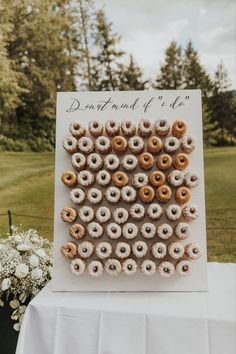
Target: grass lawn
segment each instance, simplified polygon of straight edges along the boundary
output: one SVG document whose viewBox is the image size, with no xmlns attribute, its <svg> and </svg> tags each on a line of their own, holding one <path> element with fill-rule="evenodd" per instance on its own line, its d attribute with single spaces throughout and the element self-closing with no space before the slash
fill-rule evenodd
<svg viewBox="0 0 236 354">
<path fill-rule="evenodd" d="M 4 236 L 8 231 L 8 222 L 7 215 L 1 215 L 11 209 L 13 216 L 13 224 L 16 225 L 22 224 L 25 229 L 32 227 L 37 229 L 39 233 L 52 240 L 53 230 L 53 205 L 54 183 L 54 155 L 51 153 L 0 153 L 0 235 Z M 234 238 L 236 227 L 235 219 L 236 203 L 236 162 L 235 160 L 236 148 L 221 148 L 217 149 L 207 149 L 205 152 L 205 169 L 206 191 L 208 254 L 209 261 L 236 262 L 236 243 Z M 22 216 L 26 214 L 39 217 L 38 218 L 34 218 Z M 44 220 L 40 219 L 40 217 L 45 217 L 49 219 Z"/>
</svg>

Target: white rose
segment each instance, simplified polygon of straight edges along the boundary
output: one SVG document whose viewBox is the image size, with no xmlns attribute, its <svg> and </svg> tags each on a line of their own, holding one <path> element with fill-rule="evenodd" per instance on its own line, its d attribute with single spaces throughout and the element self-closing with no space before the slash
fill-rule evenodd
<svg viewBox="0 0 236 354">
<path fill-rule="evenodd" d="M 32 270 L 31 275 L 32 279 L 37 280 L 41 279 L 43 274 L 42 269 L 38 268 L 36 268 Z"/>
<path fill-rule="evenodd" d="M 18 251 L 27 251 L 31 249 L 31 246 L 30 246 L 26 244 L 21 244 L 16 247 Z"/>
<path fill-rule="evenodd" d="M 29 271 L 29 269 L 27 265 L 23 263 L 21 264 L 19 264 L 16 268 L 15 272 L 15 276 L 20 279 L 26 277 Z"/>
<path fill-rule="evenodd" d="M 35 251 L 35 254 L 39 256 L 41 258 L 45 259 L 46 258 L 46 254 L 44 250 L 43 249 L 39 249 Z"/>
<path fill-rule="evenodd" d="M 7 278 L 3 279 L 3 280 L 1 284 L 1 290 L 4 291 L 10 288 L 11 284 L 11 280 L 10 278 Z"/>
<path fill-rule="evenodd" d="M 29 262 L 32 267 L 37 267 L 39 264 L 39 260 L 38 256 L 34 255 L 31 255 L 29 259 Z"/>
</svg>

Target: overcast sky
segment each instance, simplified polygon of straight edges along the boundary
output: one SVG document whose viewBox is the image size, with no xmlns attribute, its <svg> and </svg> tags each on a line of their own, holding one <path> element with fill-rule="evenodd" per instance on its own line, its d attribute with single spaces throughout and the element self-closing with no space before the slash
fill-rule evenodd
<svg viewBox="0 0 236 354">
<path fill-rule="evenodd" d="M 235 0 L 183 0 L 179 1 L 173 0 L 96 0 L 95 3 L 99 6 L 104 6 L 107 17 L 113 24 L 113 28 L 118 34 L 122 36 L 121 43 L 122 49 L 133 54 L 138 62 L 143 68 L 146 76 L 151 78 L 155 77 L 159 66 L 164 57 L 164 51 L 171 40 L 175 40 L 184 47 L 189 39 L 192 39 L 194 45 L 199 51 L 202 63 L 211 74 L 213 74 L 218 63 L 222 60 L 228 70 L 229 76 L 234 88 L 236 88 L 235 51 L 236 51 L 235 38 L 235 19 L 236 11 Z"/>
</svg>

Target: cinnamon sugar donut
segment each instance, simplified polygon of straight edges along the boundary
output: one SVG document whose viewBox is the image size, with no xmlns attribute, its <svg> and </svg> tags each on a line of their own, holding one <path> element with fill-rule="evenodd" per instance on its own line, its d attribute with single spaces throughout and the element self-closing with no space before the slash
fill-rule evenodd
<svg viewBox="0 0 236 354">
<path fill-rule="evenodd" d="M 124 202 L 130 203 L 135 201 L 136 199 L 136 191 L 133 187 L 129 186 L 126 186 L 121 189 L 121 197 Z"/>
<path fill-rule="evenodd" d="M 87 223 L 91 222 L 94 218 L 94 212 L 93 208 L 92 208 L 89 206 L 82 206 L 84 207 L 80 208 L 79 213 L 78 211 L 79 216 L 82 221 L 82 222 Z"/>
<path fill-rule="evenodd" d="M 161 259 L 165 257 L 167 252 L 167 248 L 165 244 L 162 242 L 158 242 L 154 243 L 151 247 L 151 254 L 152 254 L 154 258 L 159 259 Z"/>
<path fill-rule="evenodd" d="M 78 246 L 78 255 L 82 258 L 89 258 L 93 253 L 95 248 L 94 244 L 90 241 L 83 241 L 85 242 L 81 242 Z"/>
<path fill-rule="evenodd" d="M 94 182 L 94 176 L 91 172 L 87 170 L 83 170 L 78 173 L 77 178 L 78 184 L 82 185 L 80 186 L 84 186 L 86 187 L 92 185 Z"/>
<path fill-rule="evenodd" d="M 89 137 L 83 136 L 85 137 L 81 137 L 78 142 L 78 147 L 80 151 L 81 152 L 85 154 L 89 154 L 89 153 L 93 152 L 94 148 L 94 144 L 92 139 Z"/>
<path fill-rule="evenodd" d="M 153 155 L 148 152 L 143 152 L 139 157 L 139 163 L 141 168 L 145 170 L 148 170 L 152 168 L 154 163 L 154 160 Z"/>
<path fill-rule="evenodd" d="M 157 120 L 154 125 L 154 127 L 156 134 L 160 136 L 164 136 L 168 134 L 170 129 L 170 125 L 168 121 L 165 119 L 160 119 L 162 120 Z"/>
<path fill-rule="evenodd" d="M 88 266 L 88 271 L 89 275 L 91 275 L 93 277 L 100 277 L 102 274 L 104 269 L 103 264 L 102 262 L 97 260 L 93 260 Z"/>
<path fill-rule="evenodd" d="M 167 261 L 165 261 L 161 262 L 158 266 L 158 271 L 160 275 L 160 276 L 165 277 L 169 277 L 174 274 L 175 268 L 173 264 L 171 262 Z"/>
<path fill-rule="evenodd" d="M 121 124 L 121 128 L 123 135 L 128 137 L 132 136 L 136 133 L 136 129 L 135 124 L 131 121 L 123 120 Z"/>
<path fill-rule="evenodd" d="M 165 171 L 171 168 L 172 164 L 172 159 L 170 155 L 166 154 L 163 154 L 161 155 L 157 158 L 156 163 L 157 166 L 160 170 Z"/>
<path fill-rule="evenodd" d="M 132 181 L 133 186 L 137 188 L 140 188 L 147 185 L 148 183 L 148 176 L 144 173 L 136 173 L 138 174 L 134 174 Z"/>
<path fill-rule="evenodd" d="M 190 190 L 186 187 L 181 187 L 177 189 L 175 193 L 175 198 L 177 202 L 177 203 L 182 204 L 186 203 L 190 200 L 191 196 L 191 194 Z"/>
<path fill-rule="evenodd" d="M 69 233 L 71 237 L 77 240 L 82 239 L 85 235 L 86 232 L 84 227 L 83 226 L 83 225 L 77 223 L 73 225 L 69 228 Z"/>
<path fill-rule="evenodd" d="M 77 150 L 77 139 L 74 137 L 66 137 L 63 142 L 63 148 L 70 154 L 72 154 L 76 152 Z"/>
<path fill-rule="evenodd" d="M 183 153 L 180 153 L 176 155 L 173 162 L 175 168 L 182 171 L 183 170 L 188 166 L 189 162 L 189 158 L 187 154 Z"/>
<path fill-rule="evenodd" d="M 143 219 L 143 218 L 145 214 L 145 207 L 144 209 L 143 205 L 139 204 L 133 204 L 130 209 L 129 211 L 131 218 L 136 219 L 134 220 L 139 220 Z"/>
<path fill-rule="evenodd" d="M 170 185 L 174 187 L 178 187 L 182 185 L 184 181 L 184 175 L 181 171 L 177 170 L 173 170 L 168 176 L 167 178 Z"/>
<path fill-rule="evenodd" d="M 129 179 L 126 173 L 125 173 L 121 171 L 118 171 L 112 175 L 112 179 L 114 184 L 118 187 L 121 188 L 128 184 Z"/>
<path fill-rule="evenodd" d="M 149 259 L 146 259 L 141 263 L 140 268 L 141 272 L 145 275 L 150 276 L 154 274 L 155 274 L 156 270 L 156 266 L 155 262 Z"/>
<path fill-rule="evenodd" d="M 160 152 L 162 148 L 162 143 L 161 139 L 156 136 L 152 136 L 148 139 L 147 144 L 147 148 L 148 152 L 153 153 L 151 154 L 156 154 Z"/>
<path fill-rule="evenodd" d="M 148 217 L 154 220 L 157 220 L 161 218 L 163 212 L 162 208 L 159 204 L 155 203 L 153 203 L 149 205 L 147 209 L 147 213 Z"/>
<path fill-rule="evenodd" d="M 186 153 L 190 153 L 194 150 L 196 145 L 196 141 L 194 137 L 191 135 L 187 135 L 183 137 L 181 141 L 181 146 L 182 150 Z"/>
<path fill-rule="evenodd" d="M 111 142 L 113 150 L 118 153 L 124 153 L 126 151 L 127 147 L 127 143 L 126 139 L 122 136 L 115 136 L 112 140 L 112 142 Z"/>
<path fill-rule="evenodd" d="M 87 164 L 90 169 L 94 171 L 98 171 L 102 166 L 103 165 L 103 161 L 100 155 L 95 153 L 90 153 L 92 154 L 88 155 L 87 160 Z"/>
<path fill-rule="evenodd" d="M 171 132 L 174 136 L 178 138 L 182 138 L 185 134 L 187 130 L 187 124 L 183 121 L 179 120 L 175 120 L 177 121 L 174 121 L 171 128 Z"/>
<path fill-rule="evenodd" d="M 121 271 L 122 269 L 120 261 L 116 259 L 110 258 L 112 259 L 108 259 L 105 264 L 105 269 L 109 275 L 114 276 L 118 275 Z"/>
<path fill-rule="evenodd" d="M 150 136 L 152 132 L 153 126 L 150 120 L 146 119 L 141 119 L 138 126 L 138 131 L 140 136 L 145 137 Z"/>
<path fill-rule="evenodd" d="M 77 183 L 77 178 L 76 174 L 72 171 L 68 170 L 63 173 L 61 177 L 61 181 L 68 187 L 72 187 L 76 185 Z"/>
<path fill-rule="evenodd" d="M 85 193 L 82 189 L 78 188 L 71 190 L 70 194 L 70 198 L 73 203 L 76 204 L 80 204 L 84 202 L 85 198 Z"/>
<path fill-rule="evenodd" d="M 104 186 L 105 186 L 109 184 L 111 180 L 111 176 L 110 173 L 105 170 L 102 170 L 98 172 L 96 176 L 96 180 L 99 185 Z"/>
<path fill-rule="evenodd" d="M 81 123 L 77 122 L 74 122 L 70 124 L 69 129 L 71 133 L 74 137 L 78 139 L 79 138 L 85 135 L 86 131 L 86 130 Z"/>
<path fill-rule="evenodd" d="M 109 171 L 113 171 L 117 169 L 119 167 L 120 163 L 119 158 L 114 154 L 109 154 L 105 157 L 104 162 L 104 164 L 105 168 L 109 170 Z"/>
<path fill-rule="evenodd" d="M 67 258 L 72 258 L 76 256 L 77 252 L 77 245 L 73 242 L 66 242 L 61 246 L 60 250 L 63 256 L 65 256 Z"/>
<path fill-rule="evenodd" d="M 171 190 L 169 186 L 163 184 L 163 185 L 158 188 L 156 192 L 157 199 L 161 202 L 164 203 L 168 202 L 171 198 L 172 194 Z"/>
<path fill-rule="evenodd" d="M 105 130 L 107 135 L 112 137 L 113 136 L 118 135 L 120 130 L 120 125 L 118 121 L 112 120 L 108 120 L 107 122 L 106 120 L 105 126 Z"/>
<path fill-rule="evenodd" d="M 174 229 L 175 236 L 179 238 L 180 239 L 185 239 L 189 237 L 190 235 L 190 227 L 188 223 L 184 222 L 180 222 L 177 224 L 176 225 Z"/>
<path fill-rule="evenodd" d="M 200 178 L 198 174 L 189 172 L 184 175 L 184 183 L 187 187 L 192 188 L 196 187 L 199 183 Z"/>
<path fill-rule="evenodd" d="M 182 213 L 184 217 L 187 221 L 191 221 L 197 219 L 199 216 L 199 211 L 197 207 L 193 205 L 188 205 L 183 208 Z"/>
<path fill-rule="evenodd" d="M 111 146 L 110 139 L 108 137 L 104 136 L 99 136 L 96 140 L 95 144 L 96 148 L 96 150 L 102 154 L 106 154 L 111 150 Z"/>
<path fill-rule="evenodd" d="M 133 171 L 136 168 L 138 161 L 136 157 L 132 155 L 125 155 L 123 159 L 122 160 L 122 166 L 125 170 L 131 172 L 129 171 Z"/>
<path fill-rule="evenodd" d="M 82 259 L 76 258 L 77 259 L 73 259 L 70 264 L 69 267 L 70 270 L 74 275 L 79 276 L 83 274 L 85 270 L 85 263 Z"/>
<path fill-rule="evenodd" d="M 132 136 L 128 141 L 128 146 L 132 153 L 133 152 L 135 154 L 139 154 L 143 152 L 145 147 L 143 139 L 139 136 Z"/>
<path fill-rule="evenodd" d="M 149 179 L 150 183 L 155 187 L 159 187 L 164 184 L 165 180 L 165 174 L 160 171 L 155 171 L 150 174 Z"/>
<path fill-rule="evenodd" d="M 180 144 L 179 140 L 175 137 L 170 137 L 166 138 L 164 145 L 164 149 L 167 153 L 171 153 L 171 154 L 175 152 L 179 149 Z"/>
<path fill-rule="evenodd" d="M 72 159 L 71 161 L 72 165 L 75 170 L 80 171 L 84 169 L 86 165 L 86 159 L 84 155 L 80 153 L 75 153 L 72 155 Z"/>
<path fill-rule="evenodd" d="M 139 192 L 139 197 L 142 202 L 147 203 L 151 203 L 153 201 L 155 194 L 155 193 L 152 187 L 148 186 L 145 186 L 140 188 L 138 194 Z"/>
<path fill-rule="evenodd" d="M 88 126 L 90 133 L 93 137 L 97 137 L 102 135 L 103 131 L 103 124 L 100 122 L 96 120 L 92 121 L 90 121 Z"/>
<path fill-rule="evenodd" d="M 74 208 L 68 207 L 66 207 L 61 210 L 61 219 L 65 222 L 72 222 L 76 220 L 77 216 L 77 212 Z"/>
</svg>

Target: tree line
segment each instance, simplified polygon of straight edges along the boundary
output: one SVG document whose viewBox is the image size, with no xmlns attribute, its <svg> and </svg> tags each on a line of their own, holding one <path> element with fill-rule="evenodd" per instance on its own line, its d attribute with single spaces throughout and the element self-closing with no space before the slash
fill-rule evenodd
<svg viewBox="0 0 236 354">
<path fill-rule="evenodd" d="M 204 126 L 204 139 L 206 145 L 222 145 L 235 143 L 235 124 L 236 106 L 235 91 L 231 90 L 230 82 L 223 63 L 219 63 L 213 78 L 206 71 L 200 61 L 199 55 L 190 40 L 184 49 L 175 42 L 170 43 L 165 52 L 164 59 L 156 73 L 156 77 L 145 80 L 142 69 L 130 53 L 125 53 L 120 47 L 120 37 L 114 30 L 103 9 L 96 9 L 93 0 L 1 0 L 0 11 L 0 150 L 19 150 L 49 151 L 54 149 L 55 135 L 55 121 L 56 91 L 93 90 L 131 90 L 160 89 L 201 89 L 203 100 Z"/>
</svg>

